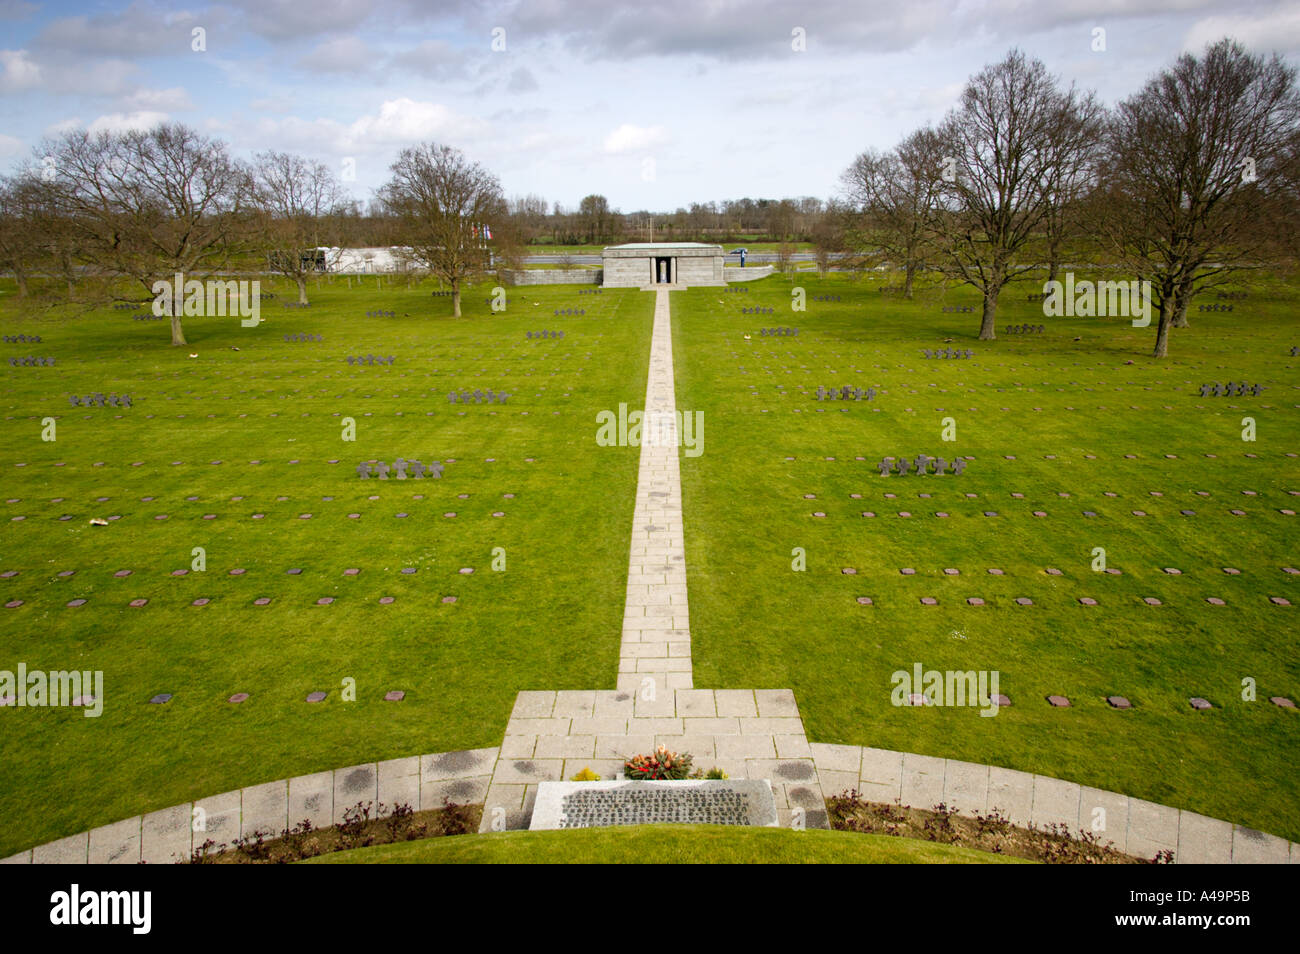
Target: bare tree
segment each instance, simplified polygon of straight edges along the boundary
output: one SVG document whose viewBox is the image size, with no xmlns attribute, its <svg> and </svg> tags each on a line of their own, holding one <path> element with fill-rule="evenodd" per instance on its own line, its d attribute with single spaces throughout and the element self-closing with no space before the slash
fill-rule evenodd
<svg viewBox="0 0 1300 954">
<path fill-rule="evenodd" d="M 1207 47 L 1202 58 L 1186 53 L 1118 107 L 1108 130 L 1109 164 L 1104 193 L 1104 211 L 1095 226 L 1125 263 L 1151 284 L 1153 302 L 1160 311 L 1154 357 L 1167 357 L 1170 329 L 1186 325 L 1185 310 L 1194 294 L 1227 282 L 1233 273 L 1259 263 L 1270 244 L 1265 218 L 1288 188 L 1295 137 L 1300 126 L 1300 97 L 1296 89 L 1296 71 L 1275 54 L 1267 59 L 1247 53 L 1237 42 L 1225 39 Z"/>
<path fill-rule="evenodd" d="M 24 298 L 29 295 L 31 277 L 45 254 L 38 220 L 41 204 L 39 183 L 27 174 L 0 179 L 0 268 L 12 272 L 15 278 L 18 297 Z"/>
<path fill-rule="evenodd" d="M 823 277 L 830 266 L 832 258 L 841 254 L 845 247 L 845 222 L 848 217 L 847 211 L 835 202 L 830 202 L 811 227 L 810 234 L 819 279 Z"/>
<path fill-rule="evenodd" d="M 414 256 L 452 288 L 453 316 L 461 317 L 461 285 L 486 270 L 490 260 L 480 228 L 505 217 L 506 205 L 498 179 L 478 164 L 470 162 L 459 150 L 432 142 L 404 149 L 391 167 L 391 178 L 381 191 L 387 205 L 399 216 Z"/>
<path fill-rule="evenodd" d="M 72 130 L 39 151 L 53 157 L 55 189 L 51 192 L 75 238 L 78 254 L 87 262 L 142 285 L 151 296 L 155 281 L 170 280 L 176 273 L 201 280 L 221 269 L 246 235 L 242 209 L 246 179 L 243 171 L 228 155 L 225 144 L 179 124 L 162 124 L 150 130 L 91 134 L 84 130 Z M 179 312 L 170 296 L 165 300 L 173 345 L 187 344 Z"/>
<path fill-rule="evenodd" d="M 1019 50 L 1012 50 L 1002 62 L 984 68 L 967 83 L 960 106 L 945 119 L 938 134 L 950 152 L 944 159 L 944 207 L 936 217 L 931 234 L 941 252 L 940 265 L 949 276 L 975 287 L 984 297 L 979 339 L 994 340 L 997 303 L 1003 286 L 1022 277 L 1038 263 L 1029 258 L 1032 240 L 1041 230 L 1053 202 L 1053 169 L 1061 163 L 1066 144 L 1076 139 L 1067 133 L 1080 124 L 1081 105 L 1089 100 L 1071 88 L 1063 93 L 1040 61 L 1027 59 Z"/>
<path fill-rule="evenodd" d="M 1050 147 L 1053 155 L 1044 185 L 1047 203 L 1042 225 L 1049 282 L 1056 280 L 1067 240 L 1078 234 L 1082 226 L 1084 201 L 1096 187 L 1103 150 L 1105 122 L 1105 112 L 1092 93 L 1080 94 L 1071 109 L 1067 107 L 1053 131 L 1054 139 Z"/>
<path fill-rule="evenodd" d="M 859 155 L 841 177 L 846 196 L 857 212 L 849 233 L 849 240 L 858 250 L 864 264 L 885 257 L 904 272 L 904 297 L 912 299 L 914 277 L 926 262 L 931 224 L 937 209 L 942 183 L 943 144 L 936 132 L 928 127 L 910 134 L 895 150 L 885 153 L 869 151 Z"/>
<path fill-rule="evenodd" d="M 318 270 L 315 250 L 322 245 L 335 245 L 333 231 L 326 232 L 347 199 L 327 165 L 284 152 L 266 151 L 255 156 L 252 172 L 252 195 L 258 214 L 259 238 L 267 250 L 269 268 L 297 283 L 300 304 L 308 304 L 307 278 Z"/>
</svg>

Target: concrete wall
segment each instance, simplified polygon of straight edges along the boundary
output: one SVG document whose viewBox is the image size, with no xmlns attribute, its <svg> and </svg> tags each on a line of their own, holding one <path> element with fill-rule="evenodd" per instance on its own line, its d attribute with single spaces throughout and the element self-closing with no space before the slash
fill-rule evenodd
<svg viewBox="0 0 1300 954">
<path fill-rule="evenodd" d="M 617 258 L 608 257 L 604 259 L 603 284 L 607 287 L 639 287 L 652 283 L 652 257 Z"/>
<path fill-rule="evenodd" d="M 603 269 L 500 269 L 497 274 L 502 284 L 510 286 L 556 284 L 603 284 Z"/>
<path fill-rule="evenodd" d="M 644 287 L 655 285 L 654 260 L 659 257 L 667 257 L 673 261 L 675 274 L 671 277 L 673 284 L 691 286 L 720 286 L 725 284 L 722 255 L 692 250 L 676 253 L 666 250 L 662 252 L 653 252 L 614 255 L 606 254 L 603 260 L 604 268 L 603 284 L 607 287 Z"/>
<path fill-rule="evenodd" d="M 775 266 L 754 266 L 726 268 L 724 272 L 724 281 L 728 284 L 758 280 L 769 276 L 775 273 Z"/>
</svg>

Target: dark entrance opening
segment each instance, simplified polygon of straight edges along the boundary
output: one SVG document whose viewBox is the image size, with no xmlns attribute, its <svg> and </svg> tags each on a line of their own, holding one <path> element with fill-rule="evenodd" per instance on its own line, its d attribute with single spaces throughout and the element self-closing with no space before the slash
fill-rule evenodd
<svg viewBox="0 0 1300 954">
<path fill-rule="evenodd" d="M 672 261 L 670 257 L 654 257 L 654 283 L 671 283 L 672 279 Z"/>
</svg>

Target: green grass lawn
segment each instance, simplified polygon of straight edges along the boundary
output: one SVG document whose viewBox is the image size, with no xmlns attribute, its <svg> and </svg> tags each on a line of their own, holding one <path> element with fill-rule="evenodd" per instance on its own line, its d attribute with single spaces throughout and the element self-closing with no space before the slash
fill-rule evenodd
<svg viewBox="0 0 1300 954">
<path fill-rule="evenodd" d="M 418 864 L 481 863 L 548 864 L 580 863 L 625 864 L 647 863 L 784 864 L 834 863 L 861 864 L 947 863 L 952 864 L 1023 863 L 1019 860 L 965 848 L 887 836 L 818 830 L 797 831 L 775 828 L 738 828 L 722 826 L 693 826 L 649 825 L 645 826 L 559 831 L 525 831 L 438 838 L 377 846 L 321 856 L 304 863 L 345 864 L 410 863 Z"/>
<path fill-rule="evenodd" d="M 799 280 L 809 295 L 840 295 L 792 313 L 789 279 L 768 278 L 737 295 L 699 287 L 672 296 L 678 409 L 705 412 L 705 452 L 681 461 L 695 684 L 708 687 L 790 687 L 796 692 L 810 740 L 897 749 L 1040 772 L 1247 824 L 1294 839 L 1300 836 L 1294 766 L 1300 753 L 1300 713 L 1269 704 L 1274 695 L 1300 700 L 1297 606 L 1273 606 L 1275 595 L 1300 605 L 1300 587 L 1282 568 L 1300 566 L 1296 518 L 1278 512 L 1300 505 L 1300 416 L 1296 408 L 1300 298 L 1294 285 L 1272 281 L 1241 286 L 1251 296 L 1230 314 L 1190 312 L 1191 328 L 1174 332 L 1169 360 L 1150 359 L 1155 328 L 1136 329 L 1123 319 L 1045 318 L 1022 284 L 1005 293 L 998 324 L 1044 323 L 1046 333 L 978 342 L 979 302 L 970 290 L 924 290 L 910 303 L 839 276 Z M 891 674 L 917 664 L 936 670 L 996 670 L 1013 706 L 988 719 L 971 708 L 893 707 Z M 880 476 L 875 466 L 884 455 L 911 457 L 973 456 L 963 476 Z M 1260 397 L 1199 398 L 1201 382 L 1256 381 L 1267 388 Z M 816 401 L 817 385 L 879 389 L 871 401 Z M 921 348 L 970 347 L 971 360 L 924 359 Z M 760 327 L 798 326 L 798 337 L 760 337 Z M 1092 571 L 1098 546 L 1121 576 Z M 1051 693 L 1070 697 L 1072 709 L 1054 709 L 1043 700 Z M 1245 416 L 1257 421 L 1256 443 L 1241 440 Z M 1195 712 L 1187 701 L 1197 695 L 1213 702 L 1213 711 Z M 954 418 L 957 441 L 940 440 L 945 417 Z M 807 570 L 791 570 L 795 547 L 805 548 Z M 1117 712 L 1104 699 L 1127 696 L 1134 708 Z M 1243 701 L 1243 679 L 1255 680 L 1257 701 Z M 971 314 L 945 314 L 942 305 L 973 304 Z M 743 316 L 742 307 L 772 307 L 773 315 Z"/>
<path fill-rule="evenodd" d="M 44 342 L 2 345 L 5 356 L 53 355 L 55 368 L 0 366 L 6 380 L 0 435 L 0 569 L 5 608 L 0 615 L 0 669 L 104 670 L 104 715 L 91 720 L 75 709 L 0 708 L 0 855 L 135 814 L 263 781 L 396 756 L 498 744 L 517 690 L 609 688 L 615 682 L 638 451 L 596 447 L 596 412 L 644 398 L 653 296 L 629 289 L 582 296 L 571 286 L 511 288 L 508 312 L 491 314 L 485 285 L 467 291 L 463 320 L 424 288 L 372 278 L 323 282 L 304 311 L 268 302 L 256 329 L 232 319 L 189 319 L 189 348 L 170 348 L 165 324 L 106 309 L 85 316 L 25 307 L 0 283 L 0 327 Z M 672 294 L 678 409 L 705 412 L 704 455 L 681 458 L 696 686 L 795 689 L 811 740 L 879 746 L 1042 772 L 1298 837 L 1293 766 L 1300 748 L 1300 714 L 1270 705 L 1268 696 L 1300 697 L 1294 608 L 1271 605 L 1274 595 L 1300 605 L 1294 526 L 1300 442 L 1291 346 L 1300 344 L 1294 285 L 1259 282 L 1231 314 L 1193 312 L 1164 363 L 1148 358 L 1154 332 L 1118 320 L 1050 319 L 1009 290 L 999 323 L 1046 323 L 1047 334 L 977 342 L 978 313 L 942 314 L 941 304 L 976 304 L 970 292 L 923 290 L 913 303 L 879 295 L 876 281 L 799 277 L 807 293 L 842 296 L 791 314 L 789 279 L 770 277 L 735 295 L 706 287 Z M 995 670 L 1014 705 L 990 719 L 969 708 L 894 708 L 890 674 L 918 663 L 928 669 Z M 962 477 L 879 477 L 874 466 L 884 455 L 973 456 Z M 357 463 L 402 457 L 445 462 L 440 481 L 360 480 Z M 1261 397 L 1199 398 L 1197 385 L 1213 380 L 1259 382 Z M 816 385 L 877 387 L 873 402 L 816 402 Z M 508 405 L 448 404 L 448 390 L 506 387 Z M 134 408 L 70 407 L 67 394 L 130 392 Z M 970 361 L 922 359 L 947 338 L 976 352 Z M 394 365 L 348 366 L 347 354 L 395 354 Z M 799 337 L 760 338 L 759 327 L 799 326 Z M 521 835 L 427 849 L 468 852 Z M 195 547 L 206 548 L 207 570 L 183 575 Z M 1121 576 L 1091 571 L 1096 546 Z M 1256 418 L 1258 441 L 1241 441 L 1242 417 Z M 57 417 L 57 441 L 42 442 L 43 418 Z M 957 442 L 941 441 L 942 418 L 955 418 Z M 356 443 L 340 439 L 346 416 L 357 420 Z M 807 571 L 791 571 L 793 548 L 805 548 Z M 322 334 L 321 342 L 285 343 L 288 333 Z M 1134 709 L 1110 710 L 1108 694 L 1126 695 Z M 1068 695 L 1072 709 L 1050 709 L 1048 693 Z M 565 330 L 564 339 L 527 340 L 540 329 Z M 1245 678 L 1256 680 L 1258 701 L 1241 699 Z M 1213 711 L 1193 712 L 1190 696 L 1209 698 Z M 554 317 L 560 307 L 586 308 L 586 317 Z"/>
<path fill-rule="evenodd" d="M 22 606 L 0 610 L 0 670 L 103 670 L 105 701 L 99 719 L 70 708 L 0 708 L 0 855 L 124 817 L 262 781 L 390 757 L 498 744 L 519 689 L 612 687 L 616 672 L 638 458 L 636 448 L 607 451 L 594 443 L 596 411 L 642 401 L 647 371 L 653 296 L 622 290 L 580 296 L 576 287 L 509 289 L 509 310 L 494 316 L 482 284 L 466 293 L 464 319 L 450 319 L 450 299 L 369 278 L 322 284 L 310 309 L 283 309 L 287 287 L 262 285 L 282 296 L 264 304 L 262 325 L 246 329 L 234 318 L 189 318 L 189 348 L 171 348 L 166 324 L 107 309 L 81 317 L 21 307 L 10 283 L 0 297 L 0 325 L 6 335 L 42 335 L 42 344 L 3 344 L 4 356 L 53 355 L 55 367 L 0 367 L 5 383 L 0 435 L 3 513 L 0 549 L 0 595 Z M 361 480 L 356 464 L 400 457 L 445 464 L 441 480 Z M 131 393 L 134 407 L 72 408 L 67 394 Z M 506 388 L 507 404 L 449 404 L 448 390 Z M 346 355 L 395 354 L 392 366 L 348 366 Z M 206 571 L 171 576 L 190 567 L 193 547 L 206 548 Z M 41 441 L 42 418 L 57 417 L 57 441 Z M 526 331 L 564 330 L 563 339 L 527 340 Z M 289 333 L 321 334 L 320 343 L 285 343 Z M 341 440 L 346 416 L 356 419 L 356 442 Z M 554 317 L 556 307 L 586 308 L 586 317 Z M 356 702 L 342 701 L 345 679 L 355 680 Z M 504 549 L 505 571 L 493 571 L 495 547 Z M 303 702 L 313 690 L 329 691 L 321 705 Z M 407 692 L 401 703 L 382 701 L 392 688 Z M 165 706 L 148 704 L 158 692 L 174 694 Z M 225 702 L 236 691 L 251 694 L 241 706 Z M 395 311 L 394 318 L 365 318 L 378 309 Z"/>
</svg>

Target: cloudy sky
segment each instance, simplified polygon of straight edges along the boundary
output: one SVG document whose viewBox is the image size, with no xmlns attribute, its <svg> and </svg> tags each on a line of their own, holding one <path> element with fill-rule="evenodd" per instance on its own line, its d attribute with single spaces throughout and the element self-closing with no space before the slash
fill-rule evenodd
<svg viewBox="0 0 1300 954">
<path fill-rule="evenodd" d="M 453 144 L 497 174 L 507 195 L 534 193 L 571 207 L 591 191 L 605 194 L 615 208 L 669 210 L 688 203 L 746 196 L 832 196 L 841 170 L 865 147 L 888 148 L 912 128 L 941 119 L 969 75 L 1018 45 L 1064 79 L 1096 90 L 1107 104 L 1121 99 L 1179 54 L 1225 35 L 1300 64 L 1300 4 L 1268 0 L 911 0 L 671 0 L 631 3 L 608 0 L 246 0 L 194 5 L 123 2 L 80 3 L 0 0 L 0 170 L 28 157 L 43 138 L 75 125 L 112 129 L 176 120 L 228 141 L 237 156 L 272 147 L 313 156 L 336 168 L 357 198 L 369 198 L 401 146 L 425 139 Z M 1093 50 L 1097 28 L 1104 30 L 1104 51 Z"/>
</svg>

